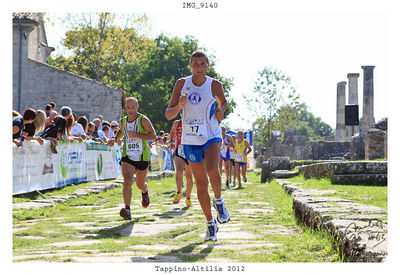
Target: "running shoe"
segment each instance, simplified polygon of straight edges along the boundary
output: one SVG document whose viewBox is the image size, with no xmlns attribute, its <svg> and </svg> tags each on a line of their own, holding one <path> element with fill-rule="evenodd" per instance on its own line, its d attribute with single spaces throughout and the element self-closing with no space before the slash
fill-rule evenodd
<svg viewBox="0 0 400 275">
<path fill-rule="evenodd" d="M 211 222 L 207 222 L 207 231 L 205 237 L 205 241 L 212 240 L 216 242 L 217 242 L 217 238 L 216 234 L 218 231 L 218 225 L 214 217 L 213 220 Z"/>
<path fill-rule="evenodd" d="M 131 220 L 131 214 L 129 209 L 123 208 L 122 208 L 120 212 L 120 216 L 124 218 L 124 220 Z"/>
<path fill-rule="evenodd" d="M 213 201 L 213 205 L 214 207 L 217 211 L 218 212 L 217 219 L 219 223 L 225 223 L 230 221 L 230 216 L 225 206 L 224 200 L 222 197 L 218 200 L 214 198 Z"/>
<path fill-rule="evenodd" d="M 146 208 L 149 206 L 150 202 L 148 191 L 147 189 L 146 193 L 142 193 L 142 205 L 145 209 Z"/>
<path fill-rule="evenodd" d="M 190 197 L 189 199 L 187 196 L 186 201 L 186 203 L 187 207 L 191 207 L 192 206 L 192 202 Z"/>
<path fill-rule="evenodd" d="M 232 187 L 235 187 L 236 185 L 236 183 L 234 179 Z"/>
<path fill-rule="evenodd" d="M 247 180 L 246 176 L 243 176 L 243 181 L 246 182 L 247 182 Z"/>
<path fill-rule="evenodd" d="M 243 188 L 242 184 L 239 184 L 237 188 L 238 189 L 243 189 Z"/>
<path fill-rule="evenodd" d="M 183 195 L 182 192 L 177 192 L 173 200 L 173 203 L 179 203 L 180 200 Z"/>
<path fill-rule="evenodd" d="M 226 184 L 226 189 L 229 189 L 229 181 L 227 179 Z"/>
</svg>

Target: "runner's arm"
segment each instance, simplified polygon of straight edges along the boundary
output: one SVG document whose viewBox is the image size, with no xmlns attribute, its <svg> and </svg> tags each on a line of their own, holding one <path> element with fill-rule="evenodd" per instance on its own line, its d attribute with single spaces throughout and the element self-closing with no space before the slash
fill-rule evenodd
<svg viewBox="0 0 400 275">
<path fill-rule="evenodd" d="M 215 112 L 216 117 L 218 120 L 222 120 L 224 117 L 224 113 L 228 107 L 228 104 L 224 94 L 223 88 L 221 82 L 218 82 L 220 81 L 214 79 L 212 83 L 212 92 L 216 99 L 218 104 L 218 106 L 216 109 L 216 114 Z"/>
<path fill-rule="evenodd" d="M 247 152 L 246 150 L 246 157 L 252 150 L 252 149 L 248 142 L 245 140 L 245 145 L 248 150 Z"/>
<path fill-rule="evenodd" d="M 156 136 L 154 128 L 150 120 L 145 116 L 143 116 L 141 121 L 142 125 L 142 126 L 147 133 L 147 134 L 134 133 L 135 137 L 143 140 L 152 140 L 156 139 Z"/>
<path fill-rule="evenodd" d="M 170 120 L 174 118 L 178 115 L 180 110 L 183 108 L 186 103 L 187 98 L 187 94 L 182 96 L 181 91 L 184 85 L 185 81 L 182 77 L 176 83 L 174 87 L 171 99 L 169 104 L 166 110 L 165 115 L 168 120 Z"/>
</svg>

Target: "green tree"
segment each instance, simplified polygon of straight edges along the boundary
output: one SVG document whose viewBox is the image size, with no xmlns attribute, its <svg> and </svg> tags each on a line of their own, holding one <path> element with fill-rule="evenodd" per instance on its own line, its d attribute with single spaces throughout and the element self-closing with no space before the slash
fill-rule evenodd
<svg viewBox="0 0 400 275">
<path fill-rule="evenodd" d="M 63 46 L 71 52 L 71 56 L 64 56 L 60 55 L 55 58 L 49 58 L 49 64 L 74 73 L 88 77 L 123 90 L 130 96 L 138 97 L 140 107 L 139 111 L 147 115 L 151 120 L 157 130 L 169 131 L 172 122 L 165 119 L 164 113 L 169 101 L 175 82 L 181 77 L 192 74 L 189 65 L 191 53 L 200 48 L 196 39 L 190 36 L 183 39 L 175 37 L 170 38 L 162 34 L 154 39 L 146 37 L 147 17 L 143 15 L 125 15 L 118 18 L 115 14 L 105 13 L 92 13 L 79 16 L 67 17 L 66 22 L 70 25 L 70 29 L 66 34 L 66 38 Z M 232 79 L 221 76 L 215 69 L 216 61 L 215 56 L 209 55 L 210 65 L 209 76 L 219 79 L 223 84 L 229 105 L 226 115 L 230 113 L 236 105 L 229 93 L 232 86 Z M 120 27 L 121 23 L 124 27 Z"/>
<path fill-rule="evenodd" d="M 279 109 L 284 105 L 295 106 L 299 104 L 298 100 L 299 98 L 294 87 L 291 83 L 290 77 L 286 76 L 282 71 L 266 66 L 260 71 L 255 83 L 253 93 L 243 96 L 246 102 L 257 119 L 253 125 L 253 127 L 264 129 L 262 134 L 265 135 L 266 147 L 270 146 L 269 145 L 274 122 Z M 266 127 L 258 127 L 266 121 Z"/>
<path fill-rule="evenodd" d="M 157 131 L 162 130 L 167 131 L 171 128 L 173 121 L 166 121 L 164 113 L 170 99 L 175 82 L 180 78 L 191 74 L 191 70 L 189 65 L 191 53 L 200 48 L 196 39 L 188 35 L 184 40 L 177 37 L 170 38 L 162 34 L 155 38 L 153 45 L 149 48 L 146 59 L 140 63 L 131 63 L 126 65 L 121 73 L 122 81 L 125 85 L 124 89 L 129 93 L 127 94 L 138 98 L 140 103 L 140 111 L 148 115 Z M 215 56 L 209 56 L 210 63 L 209 76 L 219 79 L 223 84 L 229 105 L 226 116 L 232 111 L 236 104 L 229 96 L 229 92 L 232 86 L 232 80 L 222 76 L 215 71 Z"/>
<path fill-rule="evenodd" d="M 332 128 L 326 123 L 322 121 L 320 117 L 315 117 L 312 113 L 308 111 L 308 107 L 303 103 L 301 103 L 293 106 L 285 105 L 280 108 L 277 113 L 276 119 L 274 121 L 274 129 L 282 131 L 286 128 L 295 128 L 295 135 L 303 135 L 310 139 L 318 139 L 319 137 L 328 136 L 332 135 Z"/>
<path fill-rule="evenodd" d="M 152 43 L 151 39 L 140 33 L 140 28 L 145 29 L 147 24 L 147 17 L 143 15 L 118 15 L 105 12 L 106 13 L 95 13 L 83 14 L 80 16 L 71 16 L 66 19 L 71 28 L 66 34 L 64 42 L 64 47 L 71 52 L 71 56 L 65 57 L 60 55 L 54 58 L 49 57 L 48 63 L 68 71 L 111 85 L 118 87 L 122 86 L 119 75 L 122 68 L 125 64 L 139 62 L 146 58 L 147 49 Z M 122 28 L 116 25 L 117 20 L 125 26 Z"/>
</svg>

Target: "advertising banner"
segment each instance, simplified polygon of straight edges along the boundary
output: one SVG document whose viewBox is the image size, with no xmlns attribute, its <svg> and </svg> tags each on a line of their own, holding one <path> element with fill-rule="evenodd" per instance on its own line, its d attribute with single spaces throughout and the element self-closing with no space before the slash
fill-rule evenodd
<svg viewBox="0 0 400 275">
<path fill-rule="evenodd" d="M 121 171 L 118 163 L 121 157 L 121 153 L 120 148 L 116 145 L 112 147 L 98 143 L 92 142 L 72 142 L 74 143 L 60 141 L 57 146 L 57 154 L 52 153 L 50 145 L 50 141 L 45 141 L 44 145 L 40 145 L 37 141 L 26 141 L 19 147 L 13 144 L 13 194 L 18 194 L 64 186 L 69 184 L 94 180 L 110 179 L 120 177 Z"/>
</svg>

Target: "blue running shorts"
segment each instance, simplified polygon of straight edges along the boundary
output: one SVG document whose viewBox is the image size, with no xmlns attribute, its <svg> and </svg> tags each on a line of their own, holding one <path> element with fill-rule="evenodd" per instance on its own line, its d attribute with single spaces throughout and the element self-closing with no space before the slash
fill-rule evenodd
<svg viewBox="0 0 400 275">
<path fill-rule="evenodd" d="M 204 144 L 202 145 L 183 145 L 184 154 L 185 154 L 187 160 L 198 163 L 202 161 L 204 158 L 204 154 L 206 149 L 212 144 L 216 142 L 221 142 L 223 138 L 213 138 L 209 140 Z"/>
</svg>

